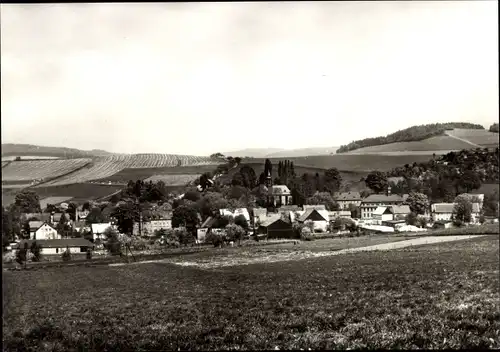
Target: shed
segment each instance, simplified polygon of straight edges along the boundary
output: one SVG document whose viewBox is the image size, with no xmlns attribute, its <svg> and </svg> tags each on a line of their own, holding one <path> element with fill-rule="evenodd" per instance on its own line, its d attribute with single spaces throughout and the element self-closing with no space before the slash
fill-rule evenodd
<svg viewBox="0 0 500 352">
<path fill-rule="evenodd" d="M 89 248 L 93 250 L 93 244 L 89 241 L 85 239 L 81 238 L 70 238 L 68 239 L 61 239 L 39 240 L 21 240 L 15 248 L 18 249 L 23 248 L 25 243 L 27 243 L 29 249 L 34 242 L 42 246 L 41 253 L 46 255 L 55 254 L 62 254 L 68 247 L 71 253 L 85 253 Z"/>
<path fill-rule="evenodd" d="M 259 233 L 266 234 L 268 239 L 283 238 L 294 238 L 294 232 L 291 224 L 281 219 L 281 216 L 272 216 L 259 226 Z"/>
</svg>

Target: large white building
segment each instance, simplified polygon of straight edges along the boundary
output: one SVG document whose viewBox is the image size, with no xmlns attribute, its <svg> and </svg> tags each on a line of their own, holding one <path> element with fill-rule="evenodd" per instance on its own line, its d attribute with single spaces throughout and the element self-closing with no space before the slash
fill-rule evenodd
<svg viewBox="0 0 500 352">
<path fill-rule="evenodd" d="M 40 240 L 59 239 L 61 238 L 56 229 L 46 222 L 36 221 L 29 221 L 30 233 L 30 240 Z"/>
</svg>

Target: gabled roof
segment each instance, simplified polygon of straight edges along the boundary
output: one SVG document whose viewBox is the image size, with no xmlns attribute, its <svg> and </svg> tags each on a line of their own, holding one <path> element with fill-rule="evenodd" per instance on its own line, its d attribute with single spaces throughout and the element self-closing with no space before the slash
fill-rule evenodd
<svg viewBox="0 0 500 352">
<path fill-rule="evenodd" d="M 376 209 L 373 213 L 373 215 L 393 214 L 393 212 L 391 208 L 390 207 L 380 206 L 376 208 Z"/>
<path fill-rule="evenodd" d="M 35 242 L 40 245 L 44 248 L 54 248 L 77 247 L 93 247 L 93 244 L 89 241 L 83 238 L 70 238 L 66 239 L 60 239 L 38 240 L 22 240 L 17 244 L 16 248 L 24 248 L 24 243 L 28 243 L 28 248 L 31 247 L 32 243 Z"/>
<path fill-rule="evenodd" d="M 410 209 L 409 205 L 395 205 L 391 206 L 391 207 L 394 214 L 407 214 L 411 213 L 411 209 Z"/>
<path fill-rule="evenodd" d="M 281 219 L 281 215 L 279 214 L 273 214 L 269 216 L 260 224 L 260 226 L 267 227 L 277 221 Z"/>
<path fill-rule="evenodd" d="M 454 205 L 454 203 L 435 203 L 431 205 L 431 211 L 434 213 L 453 213 Z"/>
<path fill-rule="evenodd" d="M 361 200 L 361 196 L 359 192 L 353 192 L 349 191 L 351 192 L 335 192 L 333 198 L 338 201 L 350 201 Z"/>
<path fill-rule="evenodd" d="M 393 194 L 389 195 L 381 194 L 374 194 L 370 195 L 361 202 L 364 203 L 386 203 L 399 202 L 403 202 L 403 198 L 401 196 Z"/>
<path fill-rule="evenodd" d="M 22 214 L 27 220 L 31 218 L 36 218 L 40 221 L 50 221 L 51 214 L 49 213 L 24 213 Z"/>
<path fill-rule="evenodd" d="M 273 185 L 269 190 L 269 194 L 276 195 L 289 195 L 290 193 L 290 192 L 289 188 L 285 185 Z"/>
<path fill-rule="evenodd" d="M 313 213 L 316 213 L 320 216 L 326 221 L 328 221 L 328 213 L 326 213 L 326 217 L 325 219 L 325 215 L 321 210 L 319 211 L 316 209 L 307 209 L 303 214 L 299 216 L 298 220 L 299 222 L 303 222 L 307 220 Z"/>
<path fill-rule="evenodd" d="M 278 208 L 279 213 L 280 212 L 285 211 L 299 211 L 303 209 L 300 206 L 296 205 L 282 205 L 282 206 Z"/>
</svg>

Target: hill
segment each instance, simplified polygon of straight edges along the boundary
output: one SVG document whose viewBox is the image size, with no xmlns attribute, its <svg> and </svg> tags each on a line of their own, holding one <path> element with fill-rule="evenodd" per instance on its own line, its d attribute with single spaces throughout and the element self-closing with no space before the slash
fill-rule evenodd
<svg viewBox="0 0 500 352">
<path fill-rule="evenodd" d="M 221 153 L 226 156 L 239 157 L 249 157 L 260 158 L 265 157 L 270 154 L 285 151 L 285 149 L 279 148 L 246 148 L 248 149 L 244 149 L 235 151 L 232 151 Z"/>
<path fill-rule="evenodd" d="M 4 157 L 15 156 L 31 156 L 29 157 L 37 156 L 46 157 L 69 158 L 83 158 L 114 155 L 112 153 L 98 149 L 87 151 L 73 148 L 57 147 L 41 146 L 26 144 L 17 144 L 7 143 L 2 145 L 2 151 L 1 149 L 2 161 Z"/>
<path fill-rule="evenodd" d="M 457 122 L 452 122 L 450 123 L 440 123 L 414 126 L 401 130 L 383 137 L 368 138 L 360 140 L 354 141 L 346 145 L 341 146 L 337 151 L 337 153 L 344 153 L 362 148 L 378 146 L 401 142 L 412 142 L 421 141 L 438 136 L 444 136 L 447 130 L 452 130 L 456 128 L 463 129 L 469 129 L 484 130 L 483 126 L 476 124 Z"/>
</svg>

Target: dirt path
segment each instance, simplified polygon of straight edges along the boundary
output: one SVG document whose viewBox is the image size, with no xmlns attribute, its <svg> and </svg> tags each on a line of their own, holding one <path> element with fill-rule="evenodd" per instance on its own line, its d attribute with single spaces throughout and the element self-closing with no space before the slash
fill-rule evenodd
<svg viewBox="0 0 500 352">
<path fill-rule="evenodd" d="M 445 130 L 445 135 L 446 135 L 452 138 L 459 140 L 463 142 L 471 145 L 477 148 L 482 148 L 481 146 L 471 142 L 467 140 L 457 136 L 455 136 L 446 131 Z"/>
<path fill-rule="evenodd" d="M 360 252 L 380 250 L 384 251 L 421 245 L 464 240 L 480 237 L 485 235 L 463 235 L 461 236 L 430 236 L 395 242 L 380 244 L 369 246 L 332 251 L 314 252 L 305 250 L 287 251 L 280 251 L 270 254 L 266 254 L 250 249 L 239 251 L 229 255 L 223 255 L 200 259 L 195 261 L 187 261 L 182 258 L 171 258 L 138 262 L 128 264 L 124 263 L 109 264 L 113 266 L 133 265 L 151 263 L 165 263 L 174 264 L 182 266 L 193 266 L 208 269 L 223 267 L 275 262 L 313 258 Z"/>
</svg>

